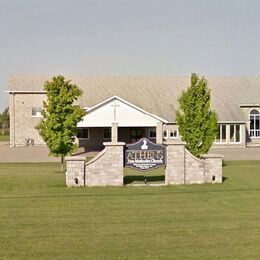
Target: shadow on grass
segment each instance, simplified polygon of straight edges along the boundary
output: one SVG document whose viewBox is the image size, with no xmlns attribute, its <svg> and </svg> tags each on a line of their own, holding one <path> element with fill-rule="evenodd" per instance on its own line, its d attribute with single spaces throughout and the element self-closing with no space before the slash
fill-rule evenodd
<svg viewBox="0 0 260 260">
<path fill-rule="evenodd" d="M 228 181 L 228 178 L 224 176 L 223 175 L 222 180 L 223 184 L 227 179 Z"/>
<path fill-rule="evenodd" d="M 135 175 L 131 175 L 129 176 L 125 176 L 124 179 L 124 184 L 129 184 L 135 182 L 144 182 L 145 184 L 145 179 L 147 183 L 158 182 L 163 182 L 165 181 L 165 177 L 164 175 L 154 176 Z"/>
<path fill-rule="evenodd" d="M 151 196 L 165 195 L 174 194 L 192 194 L 213 193 L 220 193 L 241 192 L 247 192 L 249 191 L 260 192 L 260 188 L 253 188 L 249 189 L 238 189 L 222 190 L 224 189 L 218 190 L 207 190 L 185 191 L 181 191 L 177 190 L 168 192 L 156 192 L 134 193 L 121 194 L 115 193 L 107 194 L 109 193 L 97 194 L 73 194 L 51 195 L 43 195 L 23 196 L 0 196 L 0 200 L 13 199 L 36 199 L 57 198 L 61 198 L 92 197 L 126 197 Z M 158 187 L 155 188 L 158 189 Z M 73 188 L 68 188 L 71 189 Z M 74 188 L 77 189 L 79 188 Z"/>
</svg>

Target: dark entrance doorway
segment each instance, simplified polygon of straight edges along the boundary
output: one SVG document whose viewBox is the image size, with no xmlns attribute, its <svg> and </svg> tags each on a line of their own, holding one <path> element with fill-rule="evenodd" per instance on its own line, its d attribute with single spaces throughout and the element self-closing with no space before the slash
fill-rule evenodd
<svg viewBox="0 0 260 260">
<path fill-rule="evenodd" d="M 130 131 L 130 143 L 134 143 L 138 141 L 140 139 L 144 137 L 145 137 L 145 128 L 131 128 Z"/>
</svg>

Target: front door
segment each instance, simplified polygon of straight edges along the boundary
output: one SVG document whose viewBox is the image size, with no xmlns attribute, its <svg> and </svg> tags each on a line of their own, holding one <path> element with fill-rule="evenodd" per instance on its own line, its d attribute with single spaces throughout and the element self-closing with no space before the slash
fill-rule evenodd
<svg viewBox="0 0 260 260">
<path fill-rule="evenodd" d="M 131 128 L 130 131 L 130 142 L 133 143 L 137 142 L 140 139 L 144 137 L 145 137 L 145 128 Z"/>
</svg>

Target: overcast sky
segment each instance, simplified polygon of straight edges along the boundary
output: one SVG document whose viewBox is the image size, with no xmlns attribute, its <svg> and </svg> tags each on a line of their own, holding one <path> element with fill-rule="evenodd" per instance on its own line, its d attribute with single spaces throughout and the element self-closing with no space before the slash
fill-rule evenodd
<svg viewBox="0 0 260 260">
<path fill-rule="evenodd" d="M 0 0 L 0 112 L 7 106 L 7 94 L 2 92 L 7 89 L 7 81 L 10 74 L 73 74 L 78 75 L 117 74 L 160 75 L 190 75 L 192 71 L 203 75 L 236 75 L 240 76 L 251 75 L 260 76 L 260 0 Z"/>
</svg>

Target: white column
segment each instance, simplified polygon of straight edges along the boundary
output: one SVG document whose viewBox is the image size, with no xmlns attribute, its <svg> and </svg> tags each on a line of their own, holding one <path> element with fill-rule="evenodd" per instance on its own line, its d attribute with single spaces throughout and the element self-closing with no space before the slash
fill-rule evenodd
<svg viewBox="0 0 260 260">
<path fill-rule="evenodd" d="M 111 142 L 113 143 L 118 142 L 118 123 L 114 123 L 116 122 L 112 123 L 111 134 Z"/>
<path fill-rule="evenodd" d="M 162 144 L 163 142 L 163 124 L 162 122 L 158 122 L 157 124 L 156 131 L 156 143 L 158 144 Z"/>
</svg>

